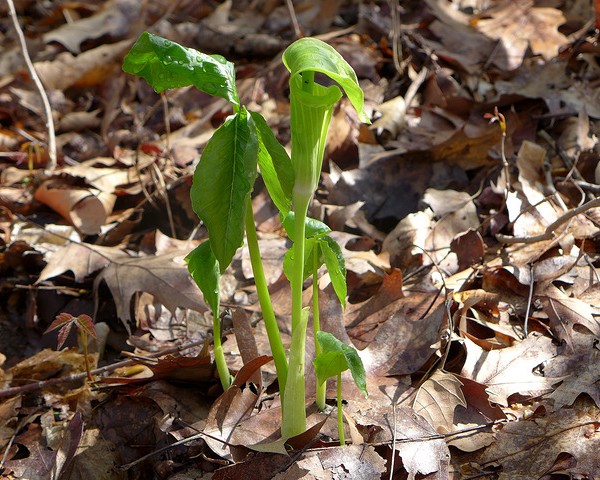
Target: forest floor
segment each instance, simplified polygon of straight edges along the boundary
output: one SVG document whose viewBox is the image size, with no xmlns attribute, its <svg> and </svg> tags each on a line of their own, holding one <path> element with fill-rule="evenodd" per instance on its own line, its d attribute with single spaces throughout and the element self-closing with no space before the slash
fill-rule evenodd
<svg viewBox="0 0 600 480">
<path fill-rule="evenodd" d="M 4 1 L 0 7 L 0 469 L 2 478 L 47 479 L 456 479 L 558 480 L 600 478 L 600 199 L 599 133 L 600 117 L 599 14 L 590 0 L 434 0 L 399 2 L 378 0 L 224 1 L 121 0 L 65 2 L 17 0 L 17 17 L 28 41 L 24 51 Z M 308 405 L 310 431 L 284 446 L 279 434 L 281 407 L 273 362 L 243 369 L 256 356 L 270 355 L 246 246 L 240 249 L 221 280 L 223 346 L 230 371 L 239 373 L 236 385 L 223 394 L 212 360 L 212 317 L 186 267 L 184 256 L 208 237 L 189 201 L 193 172 L 210 137 L 232 112 L 228 102 L 188 87 L 157 94 L 145 81 L 121 71 L 124 56 L 144 30 L 235 63 L 241 102 L 263 115 L 283 146 L 290 147 L 288 75 L 280 53 L 299 36 L 315 36 L 334 46 L 357 72 L 372 125 L 361 124 L 347 99 L 342 99 L 333 114 L 321 180 L 309 213 L 329 226 L 345 257 L 349 301 L 343 311 L 325 272 L 319 280 L 322 327 L 357 347 L 367 372 L 367 399 L 343 376 L 346 446 L 339 446 L 336 418 Z M 290 343 L 291 297 L 282 262 L 290 241 L 260 179 L 254 187 L 252 202 L 266 274 L 285 345 Z M 58 315 L 90 315 L 97 339 L 90 342 L 91 379 L 87 379 L 85 357 L 75 336 L 46 331 Z M 43 103 L 25 61 L 31 59 L 50 103 L 56 134 L 56 166 Z M 313 401 L 315 377 L 307 368 L 308 403 Z M 329 382 L 328 398 L 335 412 L 336 384 Z M 307 366 L 315 354 L 309 346 Z"/>
</svg>

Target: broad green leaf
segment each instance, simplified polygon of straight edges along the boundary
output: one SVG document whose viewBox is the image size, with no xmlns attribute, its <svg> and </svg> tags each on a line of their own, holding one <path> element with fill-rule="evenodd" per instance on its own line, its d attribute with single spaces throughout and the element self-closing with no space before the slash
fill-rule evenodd
<svg viewBox="0 0 600 480">
<path fill-rule="evenodd" d="M 316 240 L 315 238 L 309 238 L 305 240 L 304 263 L 304 267 L 303 271 L 305 280 L 314 273 L 313 249 L 315 248 Z M 292 245 L 292 247 L 285 253 L 283 265 L 284 273 L 290 281 L 293 277 L 295 253 L 296 249 L 296 245 Z M 322 265 L 321 260 L 318 266 Z"/>
<path fill-rule="evenodd" d="M 331 46 L 320 40 L 306 37 L 298 40 L 292 44 L 284 51 L 282 60 L 293 77 L 305 71 L 311 71 L 323 73 L 339 84 L 346 94 L 357 112 L 360 120 L 365 123 L 370 123 L 370 119 L 364 110 L 364 94 L 358 83 L 355 72 L 342 56 Z"/>
<path fill-rule="evenodd" d="M 327 269 L 329 273 L 334 290 L 343 308 L 345 309 L 347 292 L 346 273 L 345 259 L 341 249 L 335 240 L 326 235 L 319 239 L 319 244 Z"/>
<path fill-rule="evenodd" d="M 191 196 L 193 209 L 208 229 L 211 247 L 220 267 L 221 273 L 228 267 L 238 248 L 243 244 L 246 207 L 257 175 L 258 142 L 256 131 L 250 124 L 251 120 L 246 109 L 242 108 L 239 113 L 228 118 L 224 124 L 215 132 L 205 148 L 194 174 Z"/>
<path fill-rule="evenodd" d="M 220 274 L 219 264 L 212 251 L 209 241 L 205 241 L 189 253 L 185 259 L 187 263 L 188 270 L 195 282 L 203 293 L 205 301 L 210 307 L 215 317 L 218 317 L 220 308 L 219 288 Z"/>
<path fill-rule="evenodd" d="M 305 238 L 320 237 L 332 231 L 326 224 L 318 220 L 306 216 L 305 223 Z M 292 210 L 288 215 L 283 218 L 282 223 L 289 237 L 293 241 L 295 241 L 294 234 L 294 224 L 295 214 Z"/>
<path fill-rule="evenodd" d="M 235 72 L 233 64 L 220 55 L 208 55 L 147 32 L 143 32 L 124 59 L 123 68 L 125 72 L 143 77 L 158 93 L 168 89 L 172 89 L 191 85 L 208 94 L 221 97 L 239 107 L 240 103 L 235 82 Z"/>
<path fill-rule="evenodd" d="M 322 348 L 322 352 L 317 356 L 313 362 L 318 381 L 320 384 L 346 370 L 349 369 L 356 385 L 366 398 L 368 394 L 366 387 L 366 373 L 361 359 L 356 349 L 343 343 L 330 333 L 319 331 L 317 334 L 317 340 Z"/>
<path fill-rule="evenodd" d="M 278 141 L 262 116 L 256 112 L 249 112 L 255 125 L 257 131 L 259 144 L 258 163 L 262 177 L 269 193 L 273 201 L 283 216 L 287 215 L 291 208 L 292 194 L 294 179 L 293 168 L 290 157 Z"/>
</svg>

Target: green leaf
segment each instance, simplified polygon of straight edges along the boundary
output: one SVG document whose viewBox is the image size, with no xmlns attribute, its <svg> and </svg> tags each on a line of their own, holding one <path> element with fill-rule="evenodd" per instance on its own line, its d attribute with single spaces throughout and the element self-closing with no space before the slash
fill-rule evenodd
<svg viewBox="0 0 600 480">
<path fill-rule="evenodd" d="M 195 282 L 203 293 L 205 301 L 210 307 L 216 319 L 218 318 L 220 306 L 219 290 L 220 272 L 219 264 L 212 251 L 209 241 L 205 241 L 189 253 L 185 259 L 187 263 L 188 270 Z"/>
<path fill-rule="evenodd" d="M 326 235 L 319 239 L 319 246 L 329 273 L 334 290 L 343 308 L 345 309 L 347 292 L 346 273 L 345 259 L 341 249 L 337 242 L 329 236 Z"/>
<path fill-rule="evenodd" d="M 259 144 L 258 163 L 263 180 L 272 199 L 282 216 L 287 215 L 291 208 L 294 179 L 293 168 L 290 157 L 278 141 L 262 116 L 256 112 L 249 112 L 254 122 L 258 137 Z"/>
<path fill-rule="evenodd" d="M 208 229 L 211 247 L 220 267 L 222 273 L 229 265 L 238 248 L 243 244 L 245 211 L 257 174 L 258 141 L 255 129 L 251 127 L 247 110 L 243 107 L 239 113 L 228 118 L 225 122 L 214 134 L 206 146 L 194 174 L 191 196 L 193 209 Z"/>
<path fill-rule="evenodd" d="M 305 280 L 314 273 L 313 251 L 316 244 L 316 238 L 310 238 L 305 241 L 303 280 Z M 283 267 L 285 276 L 291 281 L 293 277 L 293 272 L 295 268 L 294 258 L 295 260 L 295 245 L 293 245 L 286 253 L 284 257 Z M 323 262 L 319 262 L 321 266 Z"/>
<path fill-rule="evenodd" d="M 282 59 L 292 76 L 298 75 L 305 71 L 311 71 L 323 73 L 339 84 L 346 94 L 357 112 L 360 120 L 365 123 L 370 123 L 370 119 L 364 110 L 364 94 L 358 83 L 356 75 L 353 69 L 335 49 L 321 40 L 306 37 L 298 40 L 292 44 L 284 51 Z"/>
<path fill-rule="evenodd" d="M 366 387 L 366 373 L 361 359 L 356 349 L 343 343 L 330 333 L 319 331 L 317 333 L 317 340 L 322 348 L 322 352 L 317 356 L 313 362 L 318 381 L 320 384 L 346 370 L 349 369 L 356 385 L 366 398 L 368 394 Z"/>
<path fill-rule="evenodd" d="M 142 77 L 159 93 L 167 89 L 172 89 L 191 85 L 208 94 L 221 97 L 239 107 L 240 103 L 235 82 L 235 72 L 233 64 L 220 55 L 208 55 L 147 32 L 143 32 L 124 59 L 123 70 L 128 73 Z"/>
<path fill-rule="evenodd" d="M 326 224 L 318 220 L 306 216 L 305 223 L 305 238 L 321 237 L 332 231 Z M 294 236 L 294 224 L 295 214 L 292 210 L 288 215 L 283 218 L 282 223 L 289 237 L 293 241 L 295 241 Z"/>
</svg>

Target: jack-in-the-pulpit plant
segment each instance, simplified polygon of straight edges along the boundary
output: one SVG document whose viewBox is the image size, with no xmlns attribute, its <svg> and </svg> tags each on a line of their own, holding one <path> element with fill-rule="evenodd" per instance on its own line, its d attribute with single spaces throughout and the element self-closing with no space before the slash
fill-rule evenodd
<svg viewBox="0 0 600 480">
<path fill-rule="evenodd" d="M 278 377 L 282 407 L 282 438 L 287 439 L 306 431 L 305 350 L 310 307 L 302 304 L 303 283 L 312 275 L 314 287 L 312 309 L 316 357 L 314 362 L 317 379 L 316 403 L 322 410 L 325 406 L 326 379 L 332 376 L 338 377 L 338 417 L 341 426 L 341 372 L 349 368 L 356 384 L 366 394 L 365 370 L 356 351 L 320 329 L 317 276 L 322 265 L 328 269 L 335 292 L 345 307 L 346 290 L 345 263 L 340 247 L 328 234 L 331 230 L 323 223 L 307 217 L 308 208 L 318 184 L 329 125 L 335 104 L 345 92 L 361 120 L 368 123 L 369 119 L 363 109 L 363 93 L 352 68 L 334 48 L 317 39 L 303 38 L 290 45 L 283 54 L 283 61 L 290 73 L 290 92 L 292 153 L 290 158 L 260 114 L 246 109 L 240 102 L 236 88 L 234 66 L 221 56 L 204 54 L 144 31 L 124 60 L 123 71 L 144 77 L 158 93 L 168 89 L 192 85 L 206 93 L 224 98 L 232 104 L 233 113 L 215 132 L 205 147 L 194 174 L 191 196 L 194 210 L 209 232 L 209 239 L 187 255 L 188 268 L 212 311 L 215 362 L 223 389 L 229 388 L 231 380 L 221 343 L 219 283 L 221 276 L 246 238 L 260 304 Z M 291 344 L 287 353 L 282 342 L 264 274 L 251 204 L 251 196 L 258 169 L 274 203 L 279 210 L 283 225 L 293 243 L 284 260 L 284 272 L 292 285 L 292 333 Z M 336 84 L 324 86 L 315 81 L 315 73 L 329 77 Z M 343 444 L 343 428 L 339 436 Z"/>
</svg>

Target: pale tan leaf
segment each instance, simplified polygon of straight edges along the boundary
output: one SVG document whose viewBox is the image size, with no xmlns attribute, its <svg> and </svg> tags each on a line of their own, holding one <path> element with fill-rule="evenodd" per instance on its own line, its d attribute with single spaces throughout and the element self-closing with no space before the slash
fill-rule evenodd
<svg viewBox="0 0 600 480">
<path fill-rule="evenodd" d="M 46 88 L 63 90 L 73 86 L 84 87 L 98 84 L 103 81 L 117 69 L 117 64 L 131 44 L 131 40 L 125 40 L 112 44 L 102 45 L 75 56 L 68 52 L 59 53 L 55 60 L 36 62 L 35 67 Z"/>
</svg>

